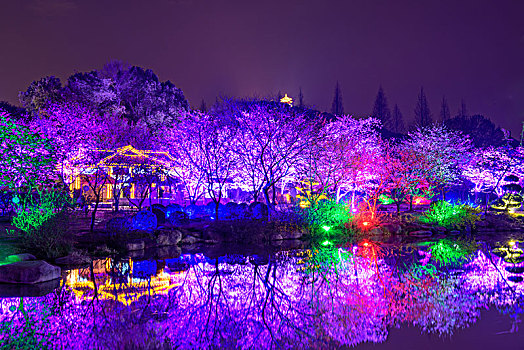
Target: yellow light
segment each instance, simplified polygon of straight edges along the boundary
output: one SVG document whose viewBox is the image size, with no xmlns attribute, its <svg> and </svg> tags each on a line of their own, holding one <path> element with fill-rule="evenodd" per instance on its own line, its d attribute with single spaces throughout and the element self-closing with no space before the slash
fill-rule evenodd
<svg viewBox="0 0 524 350">
<path fill-rule="evenodd" d="M 291 107 L 293 102 L 292 98 L 288 97 L 288 96 L 286 93 L 285 96 L 282 98 L 280 100 L 281 103 L 285 103 L 290 105 Z"/>
</svg>

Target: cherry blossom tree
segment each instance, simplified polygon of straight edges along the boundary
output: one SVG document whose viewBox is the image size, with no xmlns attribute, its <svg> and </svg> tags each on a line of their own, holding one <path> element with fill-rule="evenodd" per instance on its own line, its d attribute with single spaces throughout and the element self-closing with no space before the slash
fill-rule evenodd
<svg viewBox="0 0 524 350">
<path fill-rule="evenodd" d="M 322 192 L 334 197 L 337 203 L 350 191 L 354 191 L 369 178 L 373 176 L 373 163 L 380 154 L 381 142 L 377 132 L 380 122 L 375 118 L 357 119 L 347 116 L 343 116 L 333 122 L 324 124 L 312 142 L 308 144 L 306 156 L 302 160 L 300 168 L 302 177 L 309 179 L 309 183 L 319 183 Z"/>
<path fill-rule="evenodd" d="M 237 167 L 243 172 L 243 177 L 252 183 L 255 190 L 259 185 L 268 207 L 268 217 L 271 218 L 271 212 L 275 210 L 276 185 L 285 178 L 294 177 L 302 154 L 310 141 L 313 131 L 311 125 L 302 114 L 290 112 L 288 106 L 257 101 L 233 104 L 237 111 L 234 116 L 238 131 L 242 135 L 237 139 L 238 145 L 237 152 L 241 166 Z"/>
<path fill-rule="evenodd" d="M 433 188 L 439 187 L 444 197 L 444 188 L 461 180 L 461 167 L 468 162 L 471 152 L 471 143 L 468 137 L 459 132 L 450 130 L 444 126 L 435 124 L 427 127 L 421 127 L 409 133 L 409 137 L 404 146 L 412 152 L 425 158 L 425 163 L 431 165 L 426 178 Z"/>
</svg>

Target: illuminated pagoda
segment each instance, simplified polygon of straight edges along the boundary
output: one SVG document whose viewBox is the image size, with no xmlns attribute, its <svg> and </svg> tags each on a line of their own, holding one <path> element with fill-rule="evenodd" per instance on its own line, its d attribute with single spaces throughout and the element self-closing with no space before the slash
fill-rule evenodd
<svg viewBox="0 0 524 350">
<path fill-rule="evenodd" d="M 293 99 L 286 94 L 285 95 L 285 96 L 280 99 L 281 104 L 282 103 L 288 104 L 292 107 Z"/>
<path fill-rule="evenodd" d="M 88 195 L 93 195 L 88 183 L 93 177 L 97 176 L 97 172 L 103 172 L 107 177 L 101 193 L 101 202 L 110 202 L 114 200 L 114 187 L 121 189 L 120 194 L 123 203 L 138 198 L 144 191 L 144 186 L 149 186 L 138 179 L 149 175 L 155 178 L 151 184 L 151 198 L 157 200 L 162 197 L 172 198 L 177 195 L 182 196 L 176 185 L 179 181 L 169 175 L 174 163 L 174 158 L 167 152 L 147 150 L 139 150 L 130 145 L 113 150 L 92 150 L 92 159 L 100 161 L 73 167 L 71 174 L 71 180 L 70 191 L 75 192 L 82 192 Z"/>
</svg>

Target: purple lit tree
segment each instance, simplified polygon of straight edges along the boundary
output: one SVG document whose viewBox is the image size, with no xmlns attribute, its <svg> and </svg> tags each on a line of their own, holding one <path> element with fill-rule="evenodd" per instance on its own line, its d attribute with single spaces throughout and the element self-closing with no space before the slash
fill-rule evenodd
<svg viewBox="0 0 524 350">
<path fill-rule="evenodd" d="M 409 133 L 409 139 L 405 142 L 404 147 L 414 153 L 420 155 L 425 158 L 425 163 L 432 166 L 428 169 L 427 180 L 432 187 L 440 189 L 443 197 L 447 186 L 461 181 L 461 169 L 468 162 L 471 152 L 471 143 L 468 137 L 458 132 L 450 130 L 444 126 L 440 125 L 433 125 L 431 126 L 419 128 L 414 131 Z"/>
<path fill-rule="evenodd" d="M 277 186 L 282 180 L 296 176 L 296 171 L 302 155 L 311 139 L 313 129 L 302 114 L 291 114 L 286 106 L 275 105 L 253 102 L 237 105 L 236 122 L 240 135 L 237 139 L 238 145 L 236 149 L 239 159 L 239 168 L 245 179 L 253 184 L 253 189 L 260 188 L 268 207 L 268 217 L 271 218 L 271 212 L 275 210 Z"/>
</svg>

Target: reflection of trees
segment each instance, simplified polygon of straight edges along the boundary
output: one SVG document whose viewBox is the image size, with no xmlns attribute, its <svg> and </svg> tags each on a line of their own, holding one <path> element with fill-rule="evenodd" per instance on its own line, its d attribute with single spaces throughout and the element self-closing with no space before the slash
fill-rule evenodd
<svg viewBox="0 0 524 350">
<path fill-rule="evenodd" d="M 86 283 L 95 281 L 92 287 L 67 285 L 44 297 L 24 298 L 25 314 L 19 310 L 20 298 L 2 298 L 0 321 L 11 326 L 7 331 L 4 325 L 1 336 L 25 329 L 28 319 L 32 320 L 35 339 L 58 348 L 237 348 L 266 348 L 270 346 L 283 348 L 336 347 L 364 342 L 382 342 L 387 338 L 388 328 L 408 323 L 419 325 L 424 332 L 451 333 L 476 321 L 481 307 L 495 306 L 517 316 L 522 312 L 523 286 L 507 281 L 508 274 L 501 259 L 478 252 L 464 266 L 435 270 L 422 268 L 410 254 L 421 257 L 416 250 L 408 254 L 399 250 L 391 253 L 385 245 L 375 247 L 377 254 L 361 245 L 344 249 L 331 246 L 303 253 L 280 253 L 266 261 L 255 257 L 230 259 L 226 257 L 210 260 L 201 255 L 185 256 L 174 262 L 160 262 L 138 277 L 138 262 L 112 262 L 103 266 L 99 264 L 83 271 L 77 271 L 78 280 Z M 155 289 L 157 278 L 168 275 L 170 288 L 164 294 Z M 103 293 L 105 286 L 112 288 L 113 299 Z M 177 272 L 180 265 L 186 265 L 185 271 Z M 126 296 L 132 301 L 124 302 L 120 295 Z"/>
</svg>

